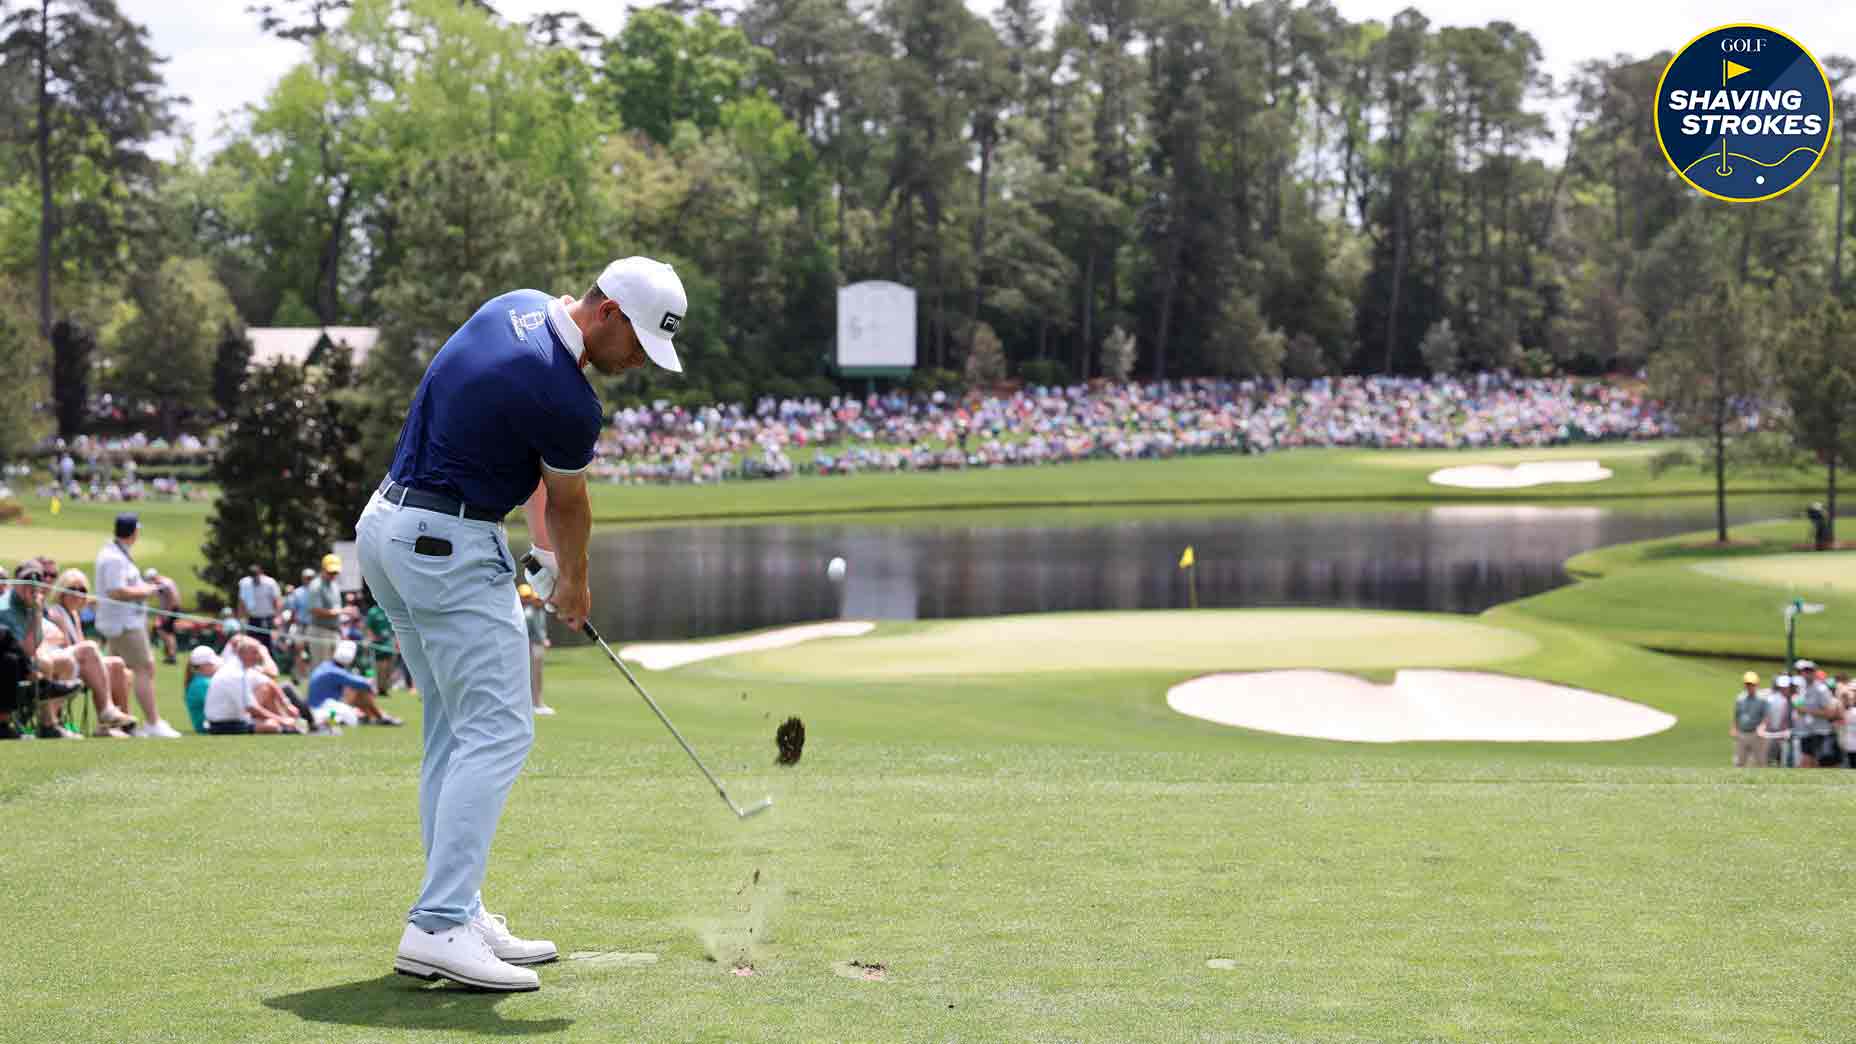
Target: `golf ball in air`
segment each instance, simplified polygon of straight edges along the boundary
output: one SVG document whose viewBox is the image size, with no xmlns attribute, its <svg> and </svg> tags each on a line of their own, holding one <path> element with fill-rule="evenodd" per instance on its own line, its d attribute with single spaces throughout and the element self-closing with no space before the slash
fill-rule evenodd
<svg viewBox="0 0 1856 1044">
<path fill-rule="evenodd" d="M 827 565 L 827 577 L 833 581 L 839 581 L 844 578 L 846 570 L 845 560 L 841 557 L 833 557 Z"/>
</svg>

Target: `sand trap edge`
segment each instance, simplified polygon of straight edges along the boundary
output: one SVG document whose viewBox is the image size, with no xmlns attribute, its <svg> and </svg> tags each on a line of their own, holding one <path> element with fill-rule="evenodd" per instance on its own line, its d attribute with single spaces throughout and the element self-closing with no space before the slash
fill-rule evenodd
<svg viewBox="0 0 1856 1044">
<path fill-rule="evenodd" d="M 1167 690 L 1167 705 L 1177 712 L 1214 723 L 1303 738 L 1370 743 L 1462 741 L 1499 742 L 1610 742 L 1641 738 L 1673 728 L 1678 718 L 1657 709 L 1609 695 L 1531 679 L 1476 671 L 1401 670 L 1389 687 L 1323 669 L 1249 672 L 1222 672 L 1194 677 Z"/>
<path fill-rule="evenodd" d="M 622 647 L 620 656 L 653 671 L 667 670 L 711 659 L 783 648 L 819 639 L 857 637 L 873 631 L 876 625 L 870 621 L 835 621 L 824 623 L 800 625 L 762 632 L 739 638 L 716 641 L 669 643 L 641 643 Z"/>
<path fill-rule="evenodd" d="M 1549 461 L 1516 464 L 1512 466 L 1472 465 L 1439 469 L 1431 473 L 1428 480 L 1431 484 L 1458 488 L 1481 489 L 1512 489 L 1551 484 L 1569 484 L 1597 482 L 1612 478 L 1615 473 L 1595 460 Z"/>
</svg>

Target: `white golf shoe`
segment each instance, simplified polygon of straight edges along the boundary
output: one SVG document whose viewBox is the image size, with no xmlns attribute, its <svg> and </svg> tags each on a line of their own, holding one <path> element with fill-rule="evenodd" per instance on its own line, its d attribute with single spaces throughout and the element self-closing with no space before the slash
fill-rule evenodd
<svg viewBox="0 0 1856 1044">
<path fill-rule="evenodd" d="M 536 972 L 505 963 L 493 953 L 483 934 L 472 924 L 459 925 L 441 932 L 427 932 L 410 923 L 405 926 L 394 963 L 395 972 L 429 981 L 442 978 L 478 989 L 505 992 L 535 991 L 540 987 Z"/>
<path fill-rule="evenodd" d="M 471 924 L 481 935 L 498 959 L 512 965 L 531 965 L 548 963 L 558 959 L 558 950 L 553 942 L 546 940 L 526 940 L 516 937 L 508 930 L 506 918 L 483 910 Z"/>
</svg>

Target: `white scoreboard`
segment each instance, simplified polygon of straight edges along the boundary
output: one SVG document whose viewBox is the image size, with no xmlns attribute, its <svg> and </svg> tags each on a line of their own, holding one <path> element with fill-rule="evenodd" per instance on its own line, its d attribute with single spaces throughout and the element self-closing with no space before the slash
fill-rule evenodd
<svg viewBox="0 0 1856 1044">
<path fill-rule="evenodd" d="M 837 344 L 836 360 L 839 371 L 846 376 L 881 376 L 902 374 L 916 366 L 916 290 L 890 281 L 865 281 L 840 288 L 838 293 Z"/>
</svg>

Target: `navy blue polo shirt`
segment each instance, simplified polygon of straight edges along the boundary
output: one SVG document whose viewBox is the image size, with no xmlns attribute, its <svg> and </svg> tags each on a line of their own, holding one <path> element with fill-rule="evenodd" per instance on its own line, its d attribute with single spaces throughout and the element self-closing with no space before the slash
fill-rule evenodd
<svg viewBox="0 0 1856 1044">
<path fill-rule="evenodd" d="M 526 502 L 540 481 L 542 464 L 555 471 L 575 472 L 589 465 L 604 418 L 599 400 L 549 318 L 550 295 L 534 290 L 517 290 L 490 300 L 450 337 L 431 362 L 411 404 L 389 475 L 396 481 L 416 489 L 445 494 L 471 505 L 506 512 Z"/>
</svg>

